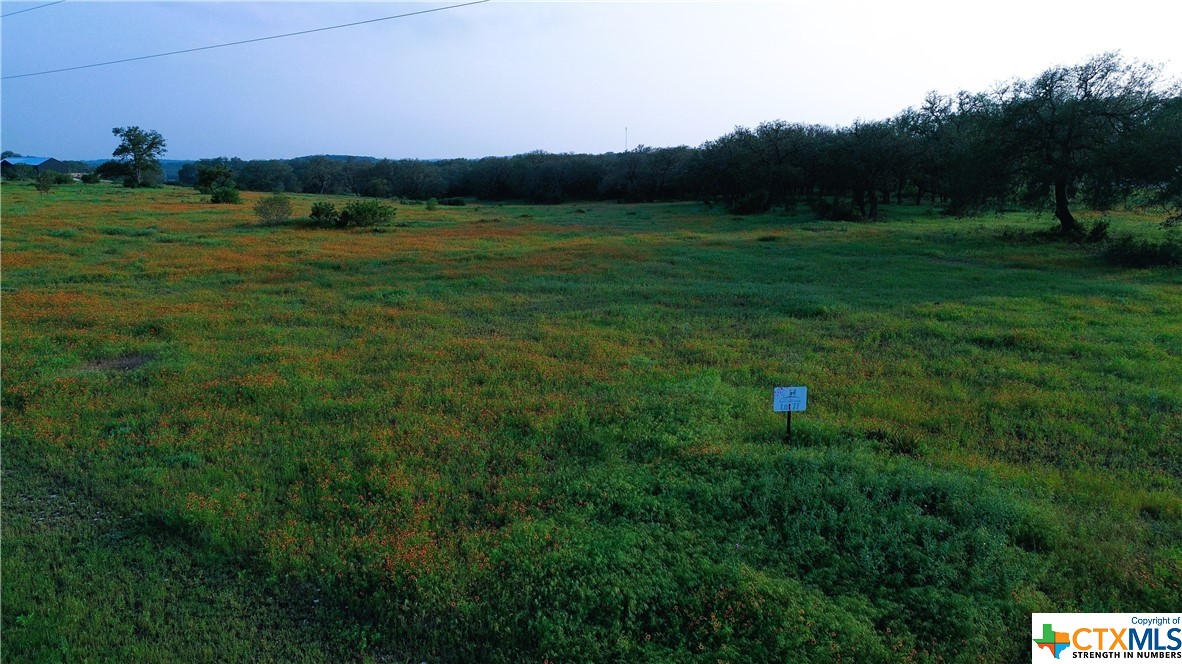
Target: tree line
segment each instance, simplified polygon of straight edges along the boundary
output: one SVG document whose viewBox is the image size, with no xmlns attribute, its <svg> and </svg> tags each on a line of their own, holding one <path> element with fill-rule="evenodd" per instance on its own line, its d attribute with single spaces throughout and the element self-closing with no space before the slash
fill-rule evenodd
<svg viewBox="0 0 1182 664">
<path fill-rule="evenodd" d="M 535 152 L 506 157 L 428 161 L 318 155 L 287 160 L 204 159 L 182 167 L 179 183 L 212 191 L 228 187 L 267 192 L 281 191 L 424 200 L 461 197 L 553 203 L 576 200 L 700 200 L 742 214 L 806 205 L 819 216 L 832 219 L 877 220 L 884 205 L 928 202 L 951 214 L 964 215 L 1015 203 L 1051 208 L 1065 235 L 1083 231 L 1070 209 L 1076 201 L 1101 209 L 1127 202 L 1162 206 L 1174 222 L 1182 221 L 1182 98 L 1178 82 L 1164 80 L 1160 66 L 1125 59 L 1118 53 L 1104 53 L 1076 65 L 1052 67 L 1029 81 L 1016 79 L 979 93 L 929 94 L 921 103 L 885 120 L 859 121 L 843 128 L 769 120 L 753 128 L 741 127 L 698 147 L 638 148 L 624 152 L 594 155 Z"/>
</svg>

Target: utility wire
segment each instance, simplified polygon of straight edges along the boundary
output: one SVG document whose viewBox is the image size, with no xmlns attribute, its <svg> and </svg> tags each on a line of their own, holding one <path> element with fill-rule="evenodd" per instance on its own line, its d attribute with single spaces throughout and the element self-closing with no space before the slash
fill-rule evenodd
<svg viewBox="0 0 1182 664">
<path fill-rule="evenodd" d="M 78 66 L 21 74 L 0 77 L 0 80 L 16 79 L 104 66 L 194 52 L 240 45 L 338 29 L 414 16 L 464 7 L 485 3 L 491 0 L 475 0 L 475 1 L 379 18 L 264 37 L 174 51 Z"/>
<path fill-rule="evenodd" d="M 58 4 L 67 1 L 65 0 L 56 0 L 56 1 L 21 10 L 16 11 L 0 15 L 0 18 L 8 17 L 15 15 Z"/>
</svg>

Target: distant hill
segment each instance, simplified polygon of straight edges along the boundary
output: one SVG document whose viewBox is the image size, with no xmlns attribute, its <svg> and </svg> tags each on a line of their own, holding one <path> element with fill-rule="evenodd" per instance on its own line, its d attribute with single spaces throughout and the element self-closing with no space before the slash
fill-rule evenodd
<svg viewBox="0 0 1182 664">
<path fill-rule="evenodd" d="M 358 161 L 368 163 L 375 163 L 379 161 L 377 157 L 367 156 L 343 155 L 334 155 L 329 154 L 325 155 L 308 155 L 297 157 L 286 161 L 305 161 L 317 157 L 324 157 L 333 161 L 346 162 L 354 162 Z"/>
</svg>

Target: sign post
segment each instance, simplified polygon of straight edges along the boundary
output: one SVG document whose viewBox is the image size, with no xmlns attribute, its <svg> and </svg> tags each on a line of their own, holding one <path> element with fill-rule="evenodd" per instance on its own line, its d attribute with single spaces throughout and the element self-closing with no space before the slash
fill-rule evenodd
<svg viewBox="0 0 1182 664">
<path fill-rule="evenodd" d="M 807 387 L 801 386 L 794 386 L 790 387 L 774 387 L 773 392 L 773 412 L 786 412 L 786 440 L 791 443 L 792 437 L 791 424 L 793 411 L 805 411 L 807 406 Z"/>
</svg>

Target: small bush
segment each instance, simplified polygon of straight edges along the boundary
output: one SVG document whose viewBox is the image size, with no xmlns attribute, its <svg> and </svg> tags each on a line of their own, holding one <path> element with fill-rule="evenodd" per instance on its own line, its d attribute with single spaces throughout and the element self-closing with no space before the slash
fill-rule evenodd
<svg viewBox="0 0 1182 664">
<path fill-rule="evenodd" d="M 210 202 L 216 204 L 237 204 L 241 203 L 241 197 L 238 189 L 231 187 L 220 187 L 212 190 Z"/>
<path fill-rule="evenodd" d="M 820 198 L 810 203 L 810 206 L 818 220 L 839 221 L 860 221 L 861 217 L 860 213 L 851 203 L 847 202 L 830 201 Z"/>
<path fill-rule="evenodd" d="M 351 203 L 342 210 L 337 221 L 338 226 L 345 227 L 353 225 L 361 227 L 366 226 L 371 226 L 388 221 L 394 217 L 396 213 L 395 209 L 376 200 L 364 200 Z"/>
<path fill-rule="evenodd" d="M 292 205 L 289 197 L 281 193 L 277 193 L 258 200 L 254 206 L 254 212 L 261 224 L 279 224 L 288 221 L 292 214 Z"/>
<path fill-rule="evenodd" d="M 39 193 L 44 194 L 48 194 L 56 183 L 53 172 L 43 172 L 34 185 Z"/>
<path fill-rule="evenodd" d="M 762 213 L 768 211 L 771 206 L 769 193 L 765 191 L 757 191 L 739 197 L 729 204 L 728 209 L 731 213 L 738 215 L 748 215 Z"/>
<path fill-rule="evenodd" d="M 309 218 L 322 225 L 331 225 L 337 223 L 340 216 L 333 203 L 321 201 L 313 204 Z"/>
<path fill-rule="evenodd" d="M 1102 242 L 1108 239 L 1109 235 L 1108 233 L 1110 225 L 1108 221 L 1100 220 L 1090 227 L 1084 239 L 1084 243 L 1094 244 Z"/>
<path fill-rule="evenodd" d="M 1178 201 L 1174 203 L 1167 204 L 1166 208 L 1168 215 L 1161 225 L 1165 228 L 1174 228 L 1182 226 L 1182 201 Z"/>
<path fill-rule="evenodd" d="M 1159 242 L 1143 239 L 1137 239 L 1129 235 L 1124 235 L 1112 239 L 1104 246 L 1103 255 L 1109 262 L 1126 267 L 1141 267 L 1174 266 L 1182 265 L 1182 238 L 1172 237 Z"/>
<path fill-rule="evenodd" d="M 86 173 L 81 176 L 81 181 L 86 184 L 96 184 L 100 182 L 101 178 L 97 173 Z"/>
<path fill-rule="evenodd" d="M 425 206 L 426 210 L 431 211 L 435 210 L 438 205 L 438 201 L 434 198 L 430 198 L 426 201 Z"/>
<path fill-rule="evenodd" d="M 46 171 L 40 174 L 39 179 L 45 179 L 55 185 L 66 185 L 73 184 L 75 180 L 72 175 L 65 173 L 61 173 L 50 171 Z"/>
</svg>

